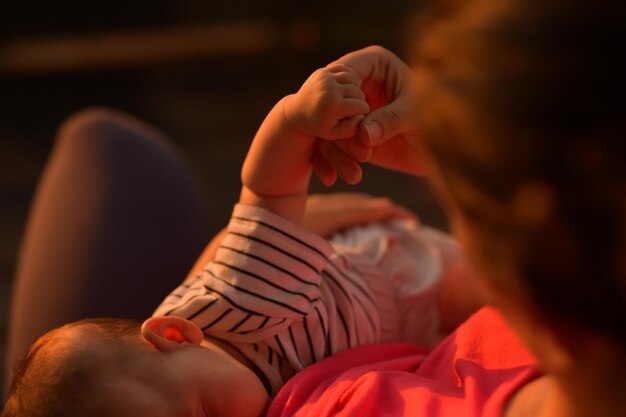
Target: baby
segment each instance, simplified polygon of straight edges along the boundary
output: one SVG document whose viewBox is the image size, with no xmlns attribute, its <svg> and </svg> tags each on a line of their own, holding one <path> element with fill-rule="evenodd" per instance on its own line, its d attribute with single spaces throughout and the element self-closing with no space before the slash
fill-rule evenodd
<svg viewBox="0 0 626 417">
<path fill-rule="evenodd" d="M 149 320 L 93 319 L 69 324 L 46 334 L 32 346 L 17 372 L 2 416 L 52 416 L 251 417 L 263 415 L 273 395 L 294 373 L 329 355 L 354 346 L 397 338 L 432 346 L 439 330 L 438 301 L 444 274 L 463 263 L 455 244 L 442 234 L 417 225 L 415 221 L 399 221 L 353 228 L 333 238 L 332 243 L 302 227 L 314 158 L 319 158 L 319 145 L 334 147 L 325 156 L 334 158 L 340 174 L 347 182 L 358 183 L 362 173 L 355 159 L 366 160 L 368 151 L 351 139 L 369 108 L 357 76 L 348 66 L 332 64 L 313 73 L 297 93 L 284 98 L 271 110 L 255 137 L 242 169 L 243 188 L 229 225 L 212 260 L 199 273 L 191 276 L 167 297 Z M 334 182 L 331 171 L 317 173 L 324 183 Z"/>
</svg>

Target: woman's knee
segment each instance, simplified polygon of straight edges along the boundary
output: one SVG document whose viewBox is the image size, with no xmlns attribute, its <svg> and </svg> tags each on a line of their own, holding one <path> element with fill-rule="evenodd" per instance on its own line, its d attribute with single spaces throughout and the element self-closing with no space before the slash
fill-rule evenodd
<svg viewBox="0 0 626 417">
<path fill-rule="evenodd" d="M 105 146 L 110 142 L 124 140 L 128 146 L 129 142 L 141 143 L 150 142 L 159 146 L 167 146 L 165 138 L 158 130 L 134 117 L 120 111 L 105 107 L 97 106 L 81 110 L 68 117 L 60 126 L 57 136 L 57 147 L 79 147 L 84 151 L 84 147 Z"/>
</svg>

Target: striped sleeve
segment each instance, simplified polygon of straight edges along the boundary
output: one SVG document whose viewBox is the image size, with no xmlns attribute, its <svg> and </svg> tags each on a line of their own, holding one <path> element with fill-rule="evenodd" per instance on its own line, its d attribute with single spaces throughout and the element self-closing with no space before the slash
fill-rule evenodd
<svg viewBox="0 0 626 417">
<path fill-rule="evenodd" d="M 199 276 L 186 282 L 173 291 L 156 310 L 155 315 L 176 315 L 192 320 L 206 332 L 219 337 L 230 333 L 232 341 L 249 341 L 284 328 L 294 319 L 300 319 L 312 312 L 320 296 L 321 273 L 327 265 L 332 248 L 329 242 L 297 225 L 261 208 L 239 204 L 235 206 L 228 228 L 228 232 L 217 252 L 214 260 L 207 265 Z"/>
</svg>

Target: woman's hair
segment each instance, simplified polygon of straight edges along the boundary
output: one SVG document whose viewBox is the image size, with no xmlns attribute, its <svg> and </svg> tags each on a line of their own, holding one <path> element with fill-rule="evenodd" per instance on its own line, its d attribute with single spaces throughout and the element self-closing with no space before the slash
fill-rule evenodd
<svg viewBox="0 0 626 417">
<path fill-rule="evenodd" d="M 141 322 L 134 320 L 107 318 L 84 320 L 67 325 L 46 334 L 36 341 L 16 368 L 5 406 L 0 415 L 4 417 L 51 417 L 96 416 L 96 412 L 92 405 L 100 401 L 102 396 L 106 395 L 103 386 L 103 367 L 117 367 L 136 356 L 132 354 L 139 349 L 139 331 Z M 105 360 L 92 348 L 96 344 L 106 345 L 109 354 Z M 82 337 L 92 343 L 80 344 Z"/>
<path fill-rule="evenodd" d="M 455 202 L 472 228 L 481 260 L 494 268 L 512 268 L 519 282 L 512 282 L 507 274 L 491 278 L 494 285 L 506 291 L 521 286 L 546 314 L 597 330 L 626 345 L 623 319 L 626 315 L 626 136 L 624 41 L 626 37 L 626 1 L 556 0 L 533 2 L 522 0 L 439 1 L 421 23 L 420 38 L 413 55 L 417 86 L 420 128 Z"/>
</svg>

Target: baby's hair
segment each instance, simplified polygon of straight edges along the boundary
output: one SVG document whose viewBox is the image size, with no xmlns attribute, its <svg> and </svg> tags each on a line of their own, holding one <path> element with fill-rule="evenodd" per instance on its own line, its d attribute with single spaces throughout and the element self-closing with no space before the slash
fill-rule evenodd
<svg viewBox="0 0 626 417">
<path fill-rule="evenodd" d="M 622 51 L 626 32 L 626 3 L 622 0 L 553 0 L 544 2 L 479 0 L 475 1 L 450 0 L 437 2 L 428 21 L 422 22 L 421 40 L 415 49 L 416 80 L 418 87 L 420 128 L 457 206 L 467 219 L 477 240 L 477 251 L 494 270 L 512 268 L 513 274 L 495 274 L 494 285 L 512 291 L 521 286 L 545 313 L 601 332 L 626 345 L 623 319 L 626 315 L 626 207 L 625 68 Z M 530 184 L 541 185 L 524 194 L 519 191 Z"/>
<path fill-rule="evenodd" d="M 98 374 L 98 369 L 93 366 L 97 360 L 89 349 L 77 348 L 77 340 L 67 335 L 67 331 L 89 331 L 89 336 L 94 337 L 100 342 L 119 348 L 120 355 L 129 354 L 136 348 L 141 322 L 134 320 L 107 318 L 81 320 L 54 330 L 39 338 L 29 349 L 25 356 L 14 368 L 13 378 L 1 417 L 51 417 L 96 416 L 90 406 L 94 398 L 98 398 L 98 388 L 101 379 Z"/>
</svg>

